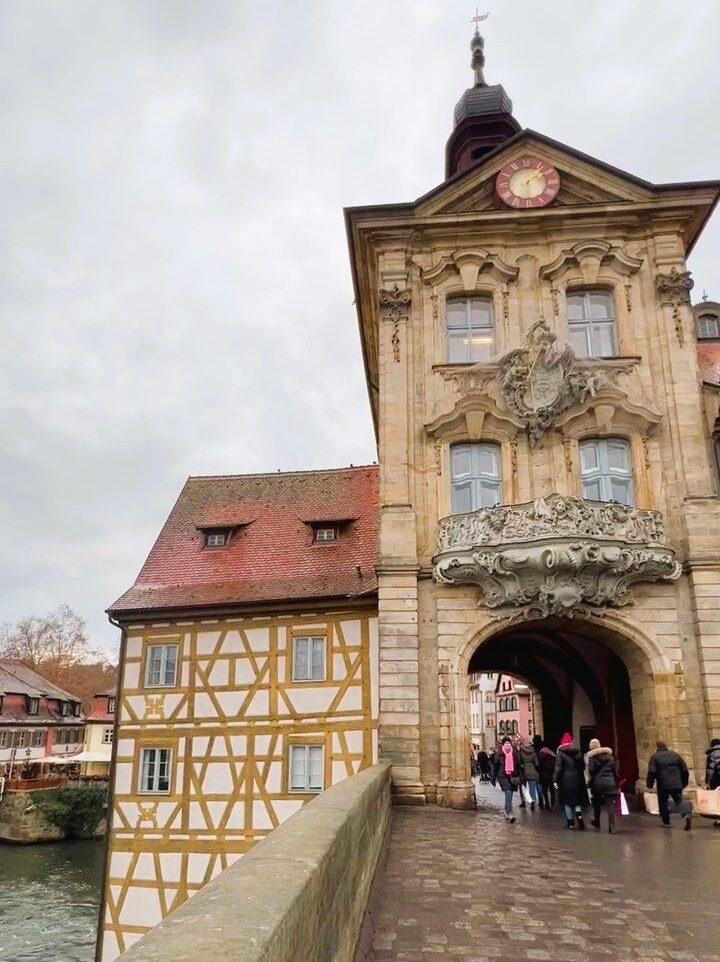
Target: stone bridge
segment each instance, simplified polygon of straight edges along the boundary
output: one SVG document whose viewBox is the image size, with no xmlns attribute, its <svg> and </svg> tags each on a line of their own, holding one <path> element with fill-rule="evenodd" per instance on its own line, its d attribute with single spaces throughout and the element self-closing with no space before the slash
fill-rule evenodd
<svg viewBox="0 0 720 962">
<path fill-rule="evenodd" d="M 496 959 L 579 962 L 720 962 L 716 908 L 720 882 L 720 832 L 712 832 L 712 822 L 699 823 L 687 834 L 677 825 L 665 832 L 650 816 L 633 815 L 621 821 L 618 834 L 567 832 L 556 813 L 521 811 L 516 825 L 507 824 L 497 810 L 498 792 L 488 786 L 477 786 L 477 811 L 456 811 L 435 806 L 391 807 L 390 766 L 379 764 L 327 790 L 255 846 L 252 851 L 169 916 L 121 957 L 125 962 L 195 962 L 200 958 L 221 962 L 411 962 L 489 962 Z"/>
</svg>

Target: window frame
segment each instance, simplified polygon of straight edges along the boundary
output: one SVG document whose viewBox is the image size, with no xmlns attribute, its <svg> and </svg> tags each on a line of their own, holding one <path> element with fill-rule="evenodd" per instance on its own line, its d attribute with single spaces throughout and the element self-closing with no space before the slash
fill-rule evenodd
<svg viewBox="0 0 720 962">
<path fill-rule="evenodd" d="M 113 727 L 105 727 L 103 730 L 102 740 L 102 744 L 113 744 L 114 736 Z"/>
<path fill-rule="evenodd" d="M 635 474 L 632 453 L 632 445 L 627 438 L 615 435 L 606 437 L 591 436 L 580 440 L 578 447 L 581 496 L 584 500 L 599 501 L 603 503 L 616 503 L 632 508 L 636 506 L 635 495 Z M 628 501 L 620 501 L 616 498 L 607 497 L 595 498 L 589 497 L 586 491 L 586 483 L 599 483 L 601 495 L 612 493 L 612 480 L 627 482 Z M 623 447 L 627 461 L 627 474 L 610 468 L 608 453 L 611 444 Z M 583 450 L 595 447 L 595 459 L 598 466 L 596 470 L 588 471 L 583 469 Z"/>
<path fill-rule="evenodd" d="M 445 323 L 444 327 L 445 347 L 445 361 L 449 364 L 462 364 L 469 365 L 490 361 L 496 354 L 496 322 L 494 300 L 492 294 L 485 292 L 466 294 L 456 292 L 448 294 L 445 298 Z M 473 332 L 477 336 L 478 332 L 490 332 L 491 340 L 488 357 L 472 358 L 472 342 Z M 472 301 L 481 302 L 489 307 L 490 325 L 472 325 Z M 449 322 L 451 306 L 463 303 L 465 310 L 466 326 L 451 328 Z M 467 358 L 459 360 L 451 359 L 451 344 L 453 340 L 459 341 L 464 333 L 467 341 Z"/>
<path fill-rule="evenodd" d="M 28 715 L 37 715 L 39 712 L 39 697 L 27 696 L 27 702 L 26 709 Z"/>
<path fill-rule="evenodd" d="M 230 529 L 224 528 L 222 529 L 207 529 L 204 533 L 204 546 L 206 549 L 217 550 L 228 546 L 231 534 Z M 219 538 L 223 539 L 216 543 L 210 540 Z"/>
<path fill-rule="evenodd" d="M 288 793 L 318 794 L 325 789 L 325 746 L 319 743 L 307 742 L 293 742 L 288 747 Z M 293 784 L 293 762 L 295 752 L 303 750 L 305 754 L 304 773 L 305 773 L 304 784 L 300 787 Z M 319 788 L 310 784 L 310 766 L 309 762 L 311 749 L 320 753 L 320 770 L 321 774 Z"/>
<path fill-rule="evenodd" d="M 313 543 L 318 544 L 330 544 L 334 543 L 338 540 L 339 534 L 338 525 L 323 525 L 314 526 L 313 531 Z M 331 537 L 326 537 L 325 534 L 331 534 Z"/>
<path fill-rule="evenodd" d="M 141 746 L 138 767 L 138 793 L 144 795 L 172 795 L 172 775 L 173 749 L 168 746 L 145 746 Z M 161 767 L 163 762 L 156 753 L 152 775 L 153 784 L 149 787 L 144 787 L 145 771 L 145 757 L 148 752 L 159 753 L 168 753 L 165 761 L 167 788 L 159 788 Z"/>
<path fill-rule="evenodd" d="M 503 479 L 502 448 L 499 442 L 491 441 L 459 441 L 451 444 L 449 450 L 450 472 L 450 507 L 452 515 L 472 513 L 486 507 L 494 507 L 503 503 Z M 466 474 L 455 475 L 455 455 L 467 448 L 470 471 Z M 497 464 L 497 475 L 480 469 L 480 464 L 483 453 L 491 453 Z M 460 491 L 469 485 L 470 507 L 467 511 L 458 510 L 457 500 Z M 483 492 L 493 491 L 496 497 L 492 504 L 483 502 Z"/>
<path fill-rule="evenodd" d="M 716 340 L 720 339 L 720 315 L 708 311 L 697 315 L 696 322 L 696 336 L 698 340 Z M 714 321 L 715 327 L 715 334 L 702 334 L 700 328 L 701 322 L 706 319 Z"/>
<path fill-rule="evenodd" d="M 567 340 L 578 358 L 589 359 L 600 359 L 617 357 L 619 353 L 618 315 L 613 287 L 579 287 L 567 289 L 565 293 L 565 302 L 567 329 Z M 606 327 L 610 329 L 612 344 L 612 353 L 608 354 L 594 353 L 594 336 L 596 328 Z M 593 318 L 588 308 L 588 299 L 593 295 L 604 295 L 607 299 L 611 313 L 607 318 Z M 590 344 L 590 351 L 582 354 L 577 352 L 571 340 L 572 329 L 585 331 L 586 346 Z M 570 320 L 569 301 L 573 297 L 582 297 L 584 302 L 583 318 L 579 320 Z"/>
<path fill-rule="evenodd" d="M 328 680 L 328 639 L 327 634 L 313 634 L 304 632 L 292 635 L 291 648 L 291 669 L 290 676 L 292 682 L 302 684 L 322 682 Z M 296 643 L 304 641 L 308 643 L 307 665 L 308 669 L 308 677 L 299 677 L 297 671 Z M 322 677 L 316 677 L 312 675 L 313 659 L 312 655 L 316 647 L 320 647 L 322 651 Z M 311 652 L 310 642 L 321 642 L 320 646 L 313 645 Z"/>
<path fill-rule="evenodd" d="M 107 708 L 107 714 L 115 714 L 116 706 L 116 697 L 108 697 Z"/>
<path fill-rule="evenodd" d="M 46 740 L 46 730 L 42 729 L 31 731 L 30 744 L 30 748 L 39 748 L 44 747 Z"/>
<path fill-rule="evenodd" d="M 145 656 L 145 663 L 143 677 L 145 689 L 172 689 L 177 687 L 178 683 L 178 673 L 180 665 L 180 645 L 178 641 L 172 642 L 152 642 L 146 645 Z M 172 682 L 168 683 L 161 680 L 157 683 L 153 683 L 149 680 L 152 664 L 152 650 L 157 648 L 164 649 L 175 648 L 175 659 L 174 672 Z M 160 666 L 160 677 L 164 679 L 167 668 L 167 657 L 161 655 Z"/>
</svg>

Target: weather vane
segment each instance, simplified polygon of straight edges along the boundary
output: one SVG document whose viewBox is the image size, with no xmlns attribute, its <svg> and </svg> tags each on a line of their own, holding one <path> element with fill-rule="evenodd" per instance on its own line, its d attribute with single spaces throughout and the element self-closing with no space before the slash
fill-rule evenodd
<svg viewBox="0 0 720 962">
<path fill-rule="evenodd" d="M 470 22 L 475 24 L 476 31 L 479 31 L 479 23 L 485 20 L 490 16 L 489 12 L 482 15 L 479 14 L 477 6 L 476 11 L 475 17 L 471 18 Z"/>
</svg>

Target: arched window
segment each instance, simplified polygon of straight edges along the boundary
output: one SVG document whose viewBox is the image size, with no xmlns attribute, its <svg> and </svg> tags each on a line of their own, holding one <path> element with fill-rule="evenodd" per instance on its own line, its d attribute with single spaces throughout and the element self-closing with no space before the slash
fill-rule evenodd
<svg viewBox="0 0 720 962">
<path fill-rule="evenodd" d="M 515 711 L 518 707 L 517 699 L 514 695 L 511 701 L 511 710 Z"/>
<path fill-rule="evenodd" d="M 616 355 L 616 339 L 613 295 L 609 292 L 597 290 L 577 290 L 567 294 L 568 340 L 577 357 L 609 357 Z"/>
<path fill-rule="evenodd" d="M 504 723 L 502 720 L 498 722 L 498 733 L 501 737 L 504 733 Z"/>
<path fill-rule="evenodd" d="M 512 732 L 513 734 L 517 734 L 519 729 L 518 723 L 516 719 L 512 723 Z"/>
<path fill-rule="evenodd" d="M 703 314 L 697 317 L 697 335 L 698 339 L 715 339 L 720 338 L 720 318 L 714 314 Z"/>
<path fill-rule="evenodd" d="M 623 439 L 615 438 L 589 439 L 580 443 L 580 454 L 582 489 L 583 498 L 600 501 L 614 501 L 627 505 L 634 504 L 633 483 L 629 444 Z"/>
<path fill-rule="evenodd" d="M 499 445 L 491 443 L 470 443 L 452 445 L 451 450 L 452 494 L 452 514 L 464 513 L 499 504 L 501 499 L 500 450 Z"/>
<path fill-rule="evenodd" d="M 494 356 L 494 316 L 492 298 L 485 296 L 447 298 L 446 304 L 446 314 L 448 353 L 447 360 L 451 363 L 472 363 L 488 360 Z"/>
</svg>

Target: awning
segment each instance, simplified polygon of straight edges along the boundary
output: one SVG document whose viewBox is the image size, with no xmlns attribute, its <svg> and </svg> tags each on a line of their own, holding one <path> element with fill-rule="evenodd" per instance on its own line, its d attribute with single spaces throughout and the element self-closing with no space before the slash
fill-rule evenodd
<svg viewBox="0 0 720 962">
<path fill-rule="evenodd" d="M 104 762 L 109 764 L 111 760 L 111 754 L 95 751 L 84 751 L 74 755 L 68 755 L 53 757 L 47 757 L 39 760 L 46 764 L 57 765 L 64 765 L 85 762 Z"/>
</svg>

